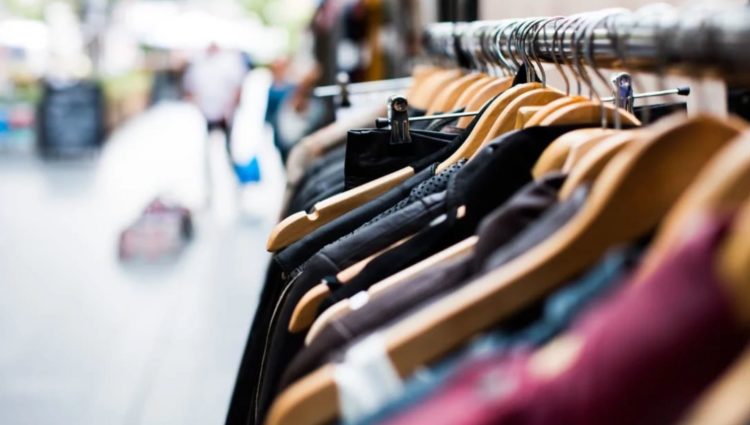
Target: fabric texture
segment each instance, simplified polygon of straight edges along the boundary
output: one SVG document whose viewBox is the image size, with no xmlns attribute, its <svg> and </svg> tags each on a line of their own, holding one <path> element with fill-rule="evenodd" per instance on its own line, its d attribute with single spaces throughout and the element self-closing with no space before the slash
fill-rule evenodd
<svg viewBox="0 0 750 425">
<path fill-rule="evenodd" d="M 747 341 L 747 334 L 732 315 L 727 297 L 714 269 L 715 252 L 727 228 L 727 220 L 714 219 L 704 224 L 699 232 L 670 255 L 656 270 L 642 281 L 628 284 L 581 317 L 570 331 L 541 350 L 513 355 L 500 355 L 471 363 L 426 401 L 386 422 L 390 424 L 425 423 L 436 424 L 538 424 L 561 423 L 654 424 L 674 423 L 699 394 L 741 353 Z"/>
<path fill-rule="evenodd" d="M 465 284 L 476 272 L 473 267 L 475 261 L 471 256 L 449 262 L 432 270 L 423 273 L 396 288 L 386 291 L 363 306 L 326 326 L 315 339 L 296 356 L 284 374 L 283 385 L 288 385 L 323 364 L 335 350 L 380 327 L 403 316 L 408 313 Z M 552 234 L 564 224 L 574 211 L 582 205 L 587 191 L 583 188 L 567 202 L 555 205 L 553 199 L 543 219 L 526 229 L 517 228 L 518 235 L 510 240 L 502 241 L 495 239 L 491 233 L 480 234 L 479 239 L 491 239 L 497 241 L 499 252 L 514 250 L 513 246 L 517 244 L 530 247 L 544 239 L 544 235 Z M 514 211 L 506 209 L 508 217 L 513 217 Z M 514 257 L 509 255 L 505 257 L 508 261 Z"/>
</svg>

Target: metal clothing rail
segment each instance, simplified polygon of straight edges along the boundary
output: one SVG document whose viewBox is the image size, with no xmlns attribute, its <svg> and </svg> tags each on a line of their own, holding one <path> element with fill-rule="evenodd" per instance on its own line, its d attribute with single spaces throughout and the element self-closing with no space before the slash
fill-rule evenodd
<svg viewBox="0 0 750 425">
<path fill-rule="evenodd" d="M 556 62 L 561 65 L 606 67 L 645 71 L 664 71 L 692 75 L 717 74 L 727 80 L 750 82 L 750 8 L 746 5 L 676 9 L 662 5 L 658 7 L 647 7 L 634 12 L 621 9 L 611 9 L 564 17 L 539 17 L 494 21 L 477 21 L 469 23 L 439 23 L 429 25 L 425 31 L 425 45 L 428 55 L 456 62 L 461 66 L 469 68 L 502 68 L 506 70 L 517 70 L 522 63 L 533 68 L 535 62 Z"/>
</svg>

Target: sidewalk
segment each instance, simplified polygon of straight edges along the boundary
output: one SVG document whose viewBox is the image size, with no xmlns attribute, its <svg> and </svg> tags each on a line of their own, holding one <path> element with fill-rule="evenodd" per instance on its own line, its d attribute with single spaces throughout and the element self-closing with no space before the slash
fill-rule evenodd
<svg viewBox="0 0 750 425">
<path fill-rule="evenodd" d="M 264 240 L 274 223 L 283 182 L 273 147 L 266 138 L 260 153 L 264 182 L 247 194 L 248 215 L 237 215 L 233 206 L 232 178 L 220 143 L 211 144 L 212 169 L 217 170 L 215 202 L 211 209 L 196 212 L 196 237 L 175 265 L 139 271 L 122 265 L 117 262 L 116 242 L 119 231 L 133 220 L 146 203 L 158 193 L 170 194 L 191 208 L 202 204 L 204 128 L 196 111 L 186 104 L 174 103 L 157 106 L 115 133 L 98 159 L 74 164 L 42 162 L 35 158 L 0 158 L 0 381 L 0 423 L 5 424 L 222 424 L 268 260 Z"/>
</svg>

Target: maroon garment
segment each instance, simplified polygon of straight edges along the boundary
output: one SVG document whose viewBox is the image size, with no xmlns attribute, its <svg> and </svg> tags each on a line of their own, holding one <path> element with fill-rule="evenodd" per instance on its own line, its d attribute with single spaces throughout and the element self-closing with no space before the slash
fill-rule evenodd
<svg viewBox="0 0 750 425">
<path fill-rule="evenodd" d="M 586 424 L 672 424 L 705 388 L 742 350 L 748 338 L 733 319 L 727 299 L 713 267 L 714 254 L 727 226 L 726 221 L 711 220 L 690 241 L 677 250 L 645 281 L 628 285 L 587 312 L 566 335 L 569 341 L 577 341 L 581 344 L 567 365 L 554 374 L 542 378 L 531 370 L 533 353 L 524 353 L 511 357 L 494 356 L 465 365 L 426 401 L 391 419 L 389 424 Z"/>
</svg>

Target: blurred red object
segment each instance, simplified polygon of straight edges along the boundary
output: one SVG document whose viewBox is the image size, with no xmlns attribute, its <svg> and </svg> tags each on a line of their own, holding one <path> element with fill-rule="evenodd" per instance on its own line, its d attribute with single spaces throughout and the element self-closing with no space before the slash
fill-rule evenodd
<svg viewBox="0 0 750 425">
<path fill-rule="evenodd" d="M 119 258 L 124 261 L 137 260 L 148 262 L 157 262 L 177 257 L 191 237 L 193 232 L 191 212 L 185 207 L 156 198 L 145 209 L 139 218 L 121 233 L 119 240 Z"/>
</svg>

